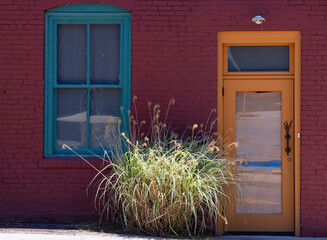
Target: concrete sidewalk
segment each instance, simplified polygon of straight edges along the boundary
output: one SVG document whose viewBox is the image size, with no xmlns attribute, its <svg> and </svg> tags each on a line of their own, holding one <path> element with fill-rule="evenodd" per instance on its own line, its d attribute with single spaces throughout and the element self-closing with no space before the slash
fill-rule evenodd
<svg viewBox="0 0 327 240">
<path fill-rule="evenodd" d="M 102 240 L 106 239 L 121 240 L 151 240 L 149 239 L 158 240 L 169 239 L 173 240 L 178 238 L 162 238 L 142 236 L 124 235 L 122 234 L 104 233 L 76 230 L 49 229 L 25 229 L 0 228 L 0 239 L 3 240 Z M 286 236 L 244 236 L 246 235 L 239 236 L 231 236 L 213 237 L 209 239 L 214 240 L 234 240 L 238 239 L 243 240 L 305 240 L 318 240 L 322 239 L 327 240 L 327 238 L 301 238 Z M 202 238 L 206 240 L 210 238 L 208 238 Z"/>
</svg>

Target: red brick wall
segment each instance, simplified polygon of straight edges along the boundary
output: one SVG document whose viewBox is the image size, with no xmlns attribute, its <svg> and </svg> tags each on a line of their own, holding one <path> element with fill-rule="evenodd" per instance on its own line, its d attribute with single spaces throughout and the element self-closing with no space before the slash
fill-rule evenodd
<svg viewBox="0 0 327 240">
<path fill-rule="evenodd" d="M 258 14 L 267 18 L 262 30 L 300 30 L 302 37 L 302 94 L 301 177 L 301 231 L 303 236 L 327 236 L 327 129 L 327 26 L 327 0 L 271 0 L 267 1 L 257 0 L 183 0 L 155 1 L 123 0 L 86 1 L 70 0 L 0 0 L 0 207 L 0 221 L 18 220 L 27 221 L 77 221 L 96 217 L 92 204 L 92 198 L 86 198 L 85 190 L 94 174 L 82 161 L 43 159 L 44 43 L 44 11 L 61 5 L 83 2 L 100 2 L 112 4 L 132 11 L 132 93 L 138 96 L 138 108 L 140 114 L 147 115 L 146 99 L 165 106 L 173 96 L 177 100 L 169 116 L 174 126 L 184 127 L 189 124 L 205 121 L 211 109 L 216 108 L 217 96 L 217 31 L 249 30 L 260 31 L 260 27 L 251 22 L 251 18 Z"/>
</svg>

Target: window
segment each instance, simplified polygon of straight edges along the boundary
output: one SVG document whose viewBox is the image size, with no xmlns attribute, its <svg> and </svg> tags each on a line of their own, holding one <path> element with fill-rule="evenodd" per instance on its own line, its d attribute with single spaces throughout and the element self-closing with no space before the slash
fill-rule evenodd
<svg viewBox="0 0 327 240">
<path fill-rule="evenodd" d="M 122 119 L 128 120 L 127 111 L 130 107 L 130 64 L 131 60 L 130 33 L 131 15 L 129 11 L 111 5 L 95 3 L 97 4 L 77 4 L 60 7 L 47 11 L 45 15 L 46 22 L 45 49 L 45 133 L 44 146 L 45 156 L 67 156 L 73 154 L 67 149 L 63 149 L 61 145 L 66 144 L 81 154 L 101 153 L 108 145 L 119 131 L 129 131 L 123 127 L 129 125 L 122 123 Z"/>
<path fill-rule="evenodd" d="M 289 72 L 289 45 L 272 46 L 270 45 L 266 46 L 262 46 L 228 46 L 228 72 L 245 72 L 243 71 L 252 72 L 260 72 L 269 71 L 273 72 L 280 71 Z"/>
</svg>

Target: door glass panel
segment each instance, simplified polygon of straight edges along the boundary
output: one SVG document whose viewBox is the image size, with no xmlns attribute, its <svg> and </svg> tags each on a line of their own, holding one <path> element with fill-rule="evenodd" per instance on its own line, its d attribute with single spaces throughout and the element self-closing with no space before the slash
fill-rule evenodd
<svg viewBox="0 0 327 240">
<path fill-rule="evenodd" d="M 246 71 L 250 72 L 267 71 L 289 71 L 289 46 L 228 46 L 228 72 L 241 72 Z"/>
<path fill-rule="evenodd" d="M 236 214 L 281 214 L 282 208 L 281 204 L 282 200 L 281 177 L 281 160 L 282 156 L 281 139 L 281 92 L 236 92 L 236 141 L 240 144 L 236 151 L 236 156 L 239 161 L 237 165 L 237 178 L 240 187 L 237 193 L 237 205 Z"/>
<path fill-rule="evenodd" d="M 86 44 L 87 40 L 86 35 L 86 25 L 80 24 L 58 24 L 57 43 L 57 84 L 80 84 L 86 82 L 86 51 L 87 49 Z"/>
<path fill-rule="evenodd" d="M 90 27 L 90 76 L 91 84 L 119 84 L 120 60 L 120 24 L 91 24 Z"/>
</svg>

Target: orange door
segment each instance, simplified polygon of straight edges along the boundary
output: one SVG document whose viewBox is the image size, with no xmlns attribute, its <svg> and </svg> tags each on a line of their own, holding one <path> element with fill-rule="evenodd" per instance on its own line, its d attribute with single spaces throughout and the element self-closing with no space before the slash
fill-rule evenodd
<svg viewBox="0 0 327 240">
<path fill-rule="evenodd" d="M 235 206 L 233 210 L 233 216 L 229 221 L 227 231 L 285 232 L 294 232 L 294 156 L 293 105 L 293 78 L 279 78 L 261 79 L 256 77 L 254 81 L 250 78 L 242 79 L 232 79 L 224 80 L 224 101 L 223 128 L 225 136 L 231 141 L 239 142 L 239 147 L 231 152 L 232 157 L 237 158 L 236 176 L 237 174 L 238 185 L 235 189 Z"/>
</svg>

